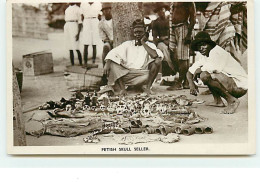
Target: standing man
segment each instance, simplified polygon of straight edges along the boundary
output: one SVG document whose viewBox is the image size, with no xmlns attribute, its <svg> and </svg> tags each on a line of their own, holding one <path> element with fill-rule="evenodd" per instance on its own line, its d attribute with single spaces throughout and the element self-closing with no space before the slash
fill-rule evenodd
<svg viewBox="0 0 260 182">
<path fill-rule="evenodd" d="M 247 75 L 245 71 L 239 63 L 226 51 L 215 43 L 207 32 L 199 32 L 195 37 L 191 44 L 191 47 L 194 51 L 198 51 L 200 56 L 199 60 L 194 63 L 189 69 L 187 74 L 187 78 L 189 82 L 190 88 L 190 92 L 193 96 L 198 94 L 198 87 L 194 83 L 199 77 L 203 82 L 204 84 L 208 86 L 214 98 L 214 102 L 210 103 L 207 103 L 208 106 L 225 107 L 222 98 L 224 98 L 227 102 L 227 108 L 224 109 L 222 113 L 225 114 L 233 114 L 236 110 L 240 103 L 238 99 L 246 94 L 248 86 L 247 79 Z"/>
<path fill-rule="evenodd" d="M 99 3 L 89 2 L 87 3 L 82 3 L 80 7 L 82 17 L 83 21 L 83 39 L 82 41 L 84 45 L 84 60 L 86 67 L 90 67 L 89 68 L 93 67 L 97 67 L 97 65 L 95 65 L 96 56 L 97 52 L 96 47 L 97 44 L 99 39 L 98 34 L 98 22 L 99 24 L 98 15 L 101 8 Z M 91 44 L 93 49 L 93 53 L 92 60 L 93 64 L 87 64 L 88 58 L 88 46 L 90 46 Z"/>
<path fill-rule="evenodd" d="M 169 10 L 169 6 L 166 4 L 162 2 L 158 2 L 157 4 L 156 2 L 156 7 L 154 10 L 154 12 L 158 14 L 158 18 L 153 22 L 152 30 L 153 40 L 154 43 L 157 47 L 159 49 L 163 52 L 164 56 L 164 58 L 162 64 L 162 76 L 167 76 L 171 75 L 176 74 L 175 69 L 170 58 L 169 45 L 169 20 L 165 15 L 166 10 Z"/>
<path fill-rule="evenodd" d="M 105 64 L 104 60 L 109 51 L 113 48 L 113 27 L 112 20 L 111 7 L 111 3 L 102 3 L 102 7 L 101 11 L 102 11 L 104 16 L 99 23 L 99 33 L 100 37 L 102 40 L 104 44 L 103 47 L 102 59 L 103 63 L 103 68 Z"/>
<path fill-rule="evenodd" d="M 170 41 L 169 45 L 171 58 L 176 66 L 179 73 L 179 79 L 176 84 L 166 89 L 168 90 L 172 90 L 185 89 L 189 88 L 188 83 L 186 78 L 186 74 L 188 70 L 189 66 L 189 45 L 191 41 L 192 31 L 194 27 L 196 20 L 196 15 L 195 4 L 192 2 L 173 2 L 172 4 L 171 2 L 170 19 Z"/>
<path fill-rule="evenodd" d="M 82 57 L 81 53 L 79 49 L 79 39 L 80 31 L 82 24 L 80 12 L 80 9 L 77 3 L 69 3 L 69 7 L 65 10 L 65 20 L 66 22 L 64 26 L 64 32 L 65 36 L 66 44 L 68 48 L 70 53 L 70 57 L 71 65 L 74 65 L 74 49 L 77 52 L 80 65 L 82 65 Z"/>
<path fill-rule="evenodd" d="M 161 62 L 163 58 L 163 54 L 154 44 L 147 41 L 147 37 L 145 34 L 145 26 L 143 20 L 138 19 L 134 21 L 132 26 L 135 39 L 123 42 L 122 44 L 111 50 L 108 54 L 105 59 L 106 63 L 104 69 L 104 74 L 107 75 L 108 81 L 107 87 L 100 91 L 99 93 L 114 91 L 115 86 L 118 86 L 120 90 L 120 95 L 125 95 L 126 93 L 125 85 L 142 85 L 146 85 L 146 87 L 143 87 L 145 93 L 151 94 L 151 87 L 159 71 Z"/>
</svg>

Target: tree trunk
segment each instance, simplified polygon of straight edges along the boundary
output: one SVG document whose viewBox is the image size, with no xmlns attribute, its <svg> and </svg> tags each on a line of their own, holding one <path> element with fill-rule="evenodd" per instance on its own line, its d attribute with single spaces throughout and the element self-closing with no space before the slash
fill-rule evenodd
<svg viewBox="0 0 260 182">
<path fill-rule="evenodd" d="M 132 29 L 131 27 L 134 20 L 139 19 L 143 19 L 142 3 L 134 2 L 122 2 L 118 3 L 112 3 L 112 8 L 113 26 L 114 46 L 115 47 L 119 45 L 123 42 L 129 40 L 133 40 L 133 34 Z"/>
<path fill-rule="evenodd" d="M 22 118 L 22 110 L 20 93 L 15 71 L 13 66 L 12 72 L 13 70 L 13 138 L 14 146 L 24 146 L 26 145 L 25 128 L 25 124 Z"/>
</svg>

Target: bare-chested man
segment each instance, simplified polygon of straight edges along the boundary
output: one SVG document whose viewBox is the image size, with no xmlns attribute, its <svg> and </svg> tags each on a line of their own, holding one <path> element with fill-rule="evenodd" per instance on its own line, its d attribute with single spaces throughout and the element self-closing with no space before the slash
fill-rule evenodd
<svg viewBox="0 0 260 182">
<path fill-rule="evenodd" d="M 189 45 L 191 41 L 191 37 L 193 28 L 195 24 L 196 19 L 195 18 L 196 14 L 195 5 L 193 2 L 173 2 L 172 4 L 171 2 L 170 19 L 170 41 L 169 46 L 170 50 L 171 58 L 177 69 L 176 71 L 179 72 L 179 79 L 176 84 L 166 89 L 169 90 L 176 90 L 184 88 L 189 88 L 188 83 L 186 78 L 186 74 L 188 70 L 189 66 L 188 62 L 189 58 Z"/>
</svg>

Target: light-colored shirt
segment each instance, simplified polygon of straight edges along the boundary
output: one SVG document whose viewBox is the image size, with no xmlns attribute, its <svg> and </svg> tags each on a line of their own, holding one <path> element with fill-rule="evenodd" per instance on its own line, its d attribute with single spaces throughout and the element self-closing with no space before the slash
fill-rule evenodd
<svg viewBox="0 0 260 182">
<path fill-rule="evenodd" d="M 76 5 L 71 6 L 71 4 L 65 11 L 65 21 L 78 21 L 78 23 L 82 23 L 81 18 L 80 12 L 80 8 Z"/>
<path fill-rule="evenodd" d="M 101 14 L 101 4 L 97 2 L 94 2 L 94 3 L 90 5 L 89 3 L 81 3 L 80 9 L 80 13 L 84 16 L 84 20 L 86 18 L 91 18 L 96 17 L 96 19 L 99 13 Z"/>
<path fill-rule="evenodd" d="M 112 19 L 110 20 L 106 20 L 104 17 L 99 23 L 99 33 L 100 37 L 102 40 L 103 41 L 107 39 L 112 40 L 113 40 L 113 34 Z"/>
<path fill-rule="evenodd" d="M 196 57 L 197 61 L 189 68 L 189 72 L 193 74 L 199 68 L 201 68 L 201 71 L 206 71 L 210 73 L 222 73 L 228 76 L 228 77 L 232 77 L 236 83 L 238 87 L 245 89 L 249 88 L 248 87 L 247 79 L 247 75 L 245 71 L 241 65 L 226 51 L 222 48 L 220 46 L 216 45 L 209 53 L 209 57 L 205 56 L 204 56 L 198 52 L 196 52 Z"/>
<path fill-rule="evenodd" d="M 130 69 L 143 69 L 147 67 L 149 63 L 153 60 L 143 46 L 135 46 L 135 40 L 132 40 L 124 42 L 122 44 L 115 48 L 110 51 L 106 57 L 105 60 L 109 59 L 118 64 L 120 64 Z M 163 54 L 160 50 L 156 48 L 155 44 L 154 44 L 150 42 L 145 42 L 148 46 L 156 51 L 158 55 L 161 60 L 163 59 Z"/>
</svg>

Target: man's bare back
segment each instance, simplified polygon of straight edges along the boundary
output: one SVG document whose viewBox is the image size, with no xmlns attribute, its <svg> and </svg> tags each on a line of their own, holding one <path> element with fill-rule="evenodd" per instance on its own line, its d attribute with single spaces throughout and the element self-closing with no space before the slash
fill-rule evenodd
<svg viewBox="0 0 260 182">
<path fill-rule="evenodd" d="M 174 2 L 173 5 L 172 22 L 174 24 L 176 24 L 188 22 L 189 18 L 194 14 L 194 3 L 190 2 Z"/>
</svg>

